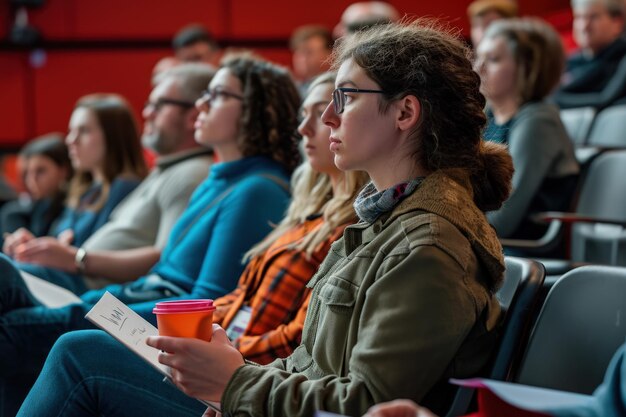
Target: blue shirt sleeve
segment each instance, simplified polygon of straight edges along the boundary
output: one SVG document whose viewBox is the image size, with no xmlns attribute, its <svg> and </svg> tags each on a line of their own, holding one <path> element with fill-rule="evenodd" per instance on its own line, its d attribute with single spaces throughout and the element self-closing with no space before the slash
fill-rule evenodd
<svg viewBox="0 0 626 417">
<path fill-rule="evenodd" d="M 244 254 L 255 244 L 262 240 L 272 229 L 272 224 L 277 224 L 281 220 L 285 213 L 289 199 L 287 192 L 275 182 L 265 178 L 253 177 L 248 179 L 222 201 L 213 233 L 214 238 L 208 247 L 201 267 L 199 276 L 192 290 L 191 298 L 215 298 L 223 295 L 234 289 L 244 268 L 242 259 Z M 242 260 L 238 262 L 224 262 L 225 259 Z"/>
</svg>

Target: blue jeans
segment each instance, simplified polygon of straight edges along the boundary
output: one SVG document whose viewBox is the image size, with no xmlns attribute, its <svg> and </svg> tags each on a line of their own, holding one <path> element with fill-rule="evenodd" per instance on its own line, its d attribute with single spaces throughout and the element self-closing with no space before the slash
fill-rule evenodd
<svg viewBox="0 0 626 417">
<path fill-rule="evenodd" d="M 162 299 L 169 294 L 161 294 L 157 291 L 149 293 L 147 297 L 155 300 L 141 303 L 136 302 L 145 299 L 145 295 L 126 291 L 138 285 L 141 281 L 132 284 L 120 285 L 112 285 L 101 290 L 88 291 L 81 296 L 83 302 L 60 308 L 51 309 L 40 304 L 31 294 L 11 260 L 0 254 L 0 417 L 13 416 L 39 373 L 51 348 L 59 337 L 68 331 L 95 328 L 92 324 L 84 319 L 85 315 L 107 290 L 127 304 L 156 326 L 156 320 L 152 312 L 156 300 Z"/>
<path fill-rule="evenodd" d="M 24 417 L 63 416 L 67 417 L 84 416 L 128 416 L 175 417 L 179 416 L 200 417 L 207 408 L 198 401 L 187 396 L 172 385 L 163 382 L 163 376 L 121 344 L 102 331 L 87 330 L 67 334 L 60 338 L 53 348 L 37 382 L 33 387 L 17 415 Z"/>
</svg>

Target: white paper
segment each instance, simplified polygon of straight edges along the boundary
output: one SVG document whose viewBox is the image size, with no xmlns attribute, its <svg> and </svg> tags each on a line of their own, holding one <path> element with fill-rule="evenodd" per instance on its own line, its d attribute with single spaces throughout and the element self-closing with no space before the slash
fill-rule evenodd
<svg viewBox="0 0 626 417">
<path fill-rule="evenodd" d="M 523 410 L 539 412 L 547 412 L 564 408 L 573 409 L 587 405 L 592 401 L 592 397 L 588 395 L 555 390 L 524 385 L 479 378 L 464 380 L 451 379 L 450 382 L 457 385 L 465 386 L 475 388 L 484 388 L 490 391 L 503 401 L 513 406 Z"/>
<path fill-rule="evenodd" d="M 82 301 L 78 296 L 66 289 L 57 285 L 51 283 L 24 271 L 20 271 L 23 280 L 31 293 L 45 306 L 51 308 L 56 308 L 75 303 L 81 303 Z"/>
<path fill-rule="evenodd" d="M 140 316 L 117 298 L 107 291 L 86 315 L 85 318 L 107 332 L 147 362 L 162 374 L 169 379 L 171 375 L 169 367 L 162 364 L 158 361 L 159 350 L 145 344 L 146 337 L 158 335 L 158 329 Z M 220 404 L 216 402 L 210 402 L 197 400 L 217 411 L 220 412 Z"/>
</svg>

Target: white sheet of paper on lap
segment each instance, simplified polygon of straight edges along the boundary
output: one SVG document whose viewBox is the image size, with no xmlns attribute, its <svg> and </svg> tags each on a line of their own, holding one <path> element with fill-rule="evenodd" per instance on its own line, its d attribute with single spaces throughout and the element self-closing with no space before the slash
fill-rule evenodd
<svg viewBox="0 0 626 417">
<path fill-rule="evenodd" d="M 166 377 L 170 378 L 170 368 L 158 362 L 159 350 L 147 345 L 144 340 L 150 336 L 158 335 L 158 329 L 140 316 L 117 298 L 107 291 L 84 317 L 108 333 L 146 361 Z M 201 400 L 197 400 L 217 411 L 220 411 L 220 405 L 216 402 L 208 402 Z"/>
<path fill-rule="evenodd" d="M 32 275 L 24 271 L 20 271 L 22 277 L 30 292 L 45 306 L 51 308 L 56 308 L 75 303 L 81 303 L 82 301 L 78 296 L 66 289 L 57 285 L 53 284 L 38 277 Z"/>
</svg>

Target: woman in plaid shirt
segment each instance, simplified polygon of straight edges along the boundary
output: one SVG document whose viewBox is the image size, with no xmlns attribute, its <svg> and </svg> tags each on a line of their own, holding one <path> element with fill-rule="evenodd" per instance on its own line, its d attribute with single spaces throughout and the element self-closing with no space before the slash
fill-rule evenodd
<svg viewBox="0 0 626 417">
<path fill-rule="evenodd" d="M 297 129 L 303 138 L 303 146 L 309 161 L 303 164 L 293 176 L 293 198 L 285 218 L 267 238 L 249 251 L 246 256 L 250 261 L 235 290 L 214 302 L 219 307 L 214 316 L 215 321 L 227 330 L 229 336 L 247 359 L 263 364 L 288 356 L 299 344 L 311 289 L 306 285 L 326 255 L 332 242 L 341 237 L 344 228 L 357 220 L 352 204 L 356 196 L 368 179 L 366 173 L 357 171 L 343 172 L 334 165 L 334 154 L 329 150 L 328 139 L 331 131 L 321 120 L 321 115 L 327 105 L 334 88 L 335 73 L 326 73 L 317 78 L 311 85 L 301 110 L 302 121 Z"/>
</svg>

